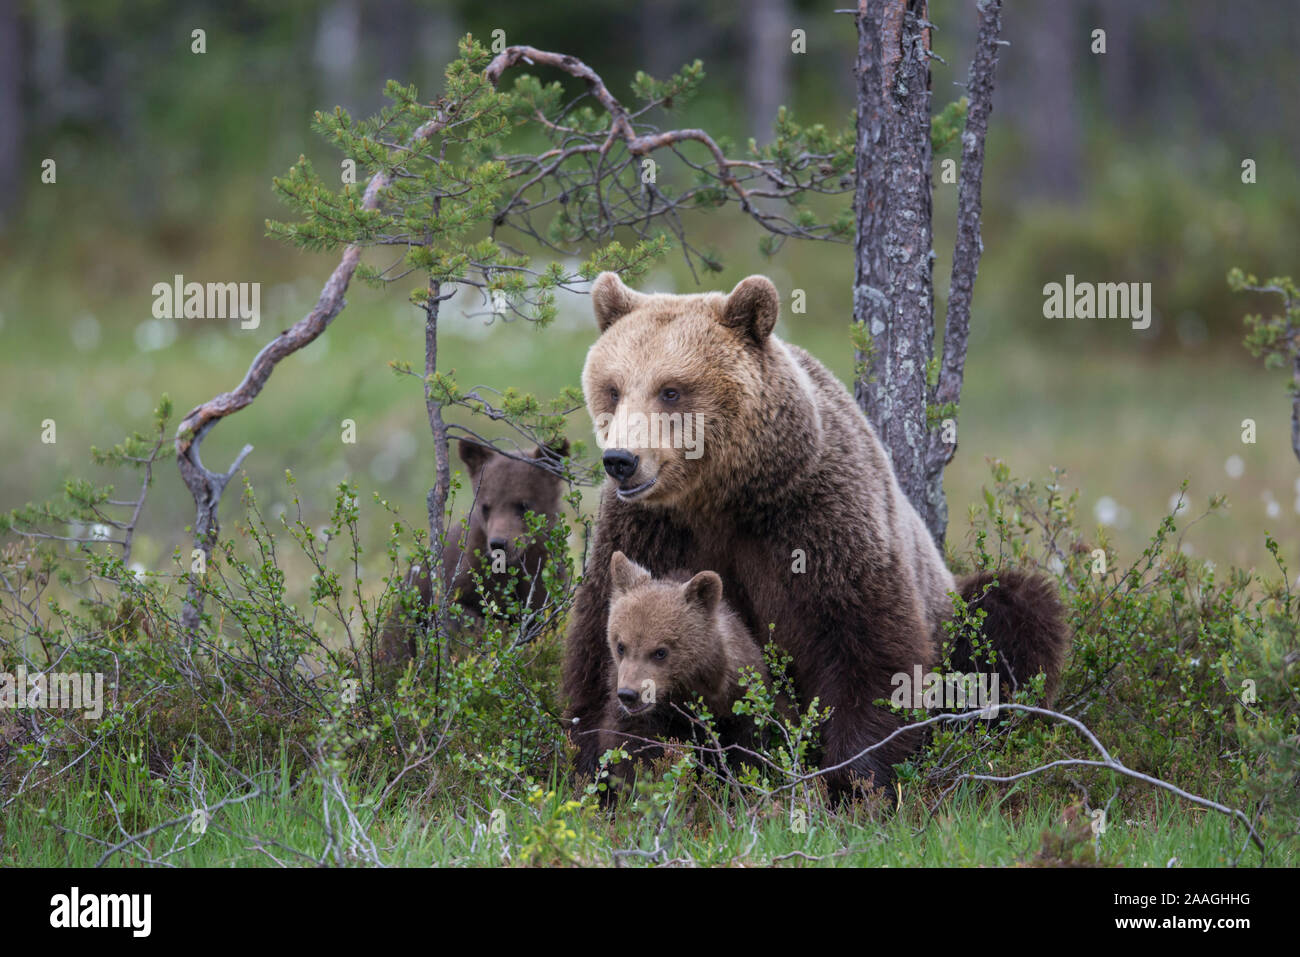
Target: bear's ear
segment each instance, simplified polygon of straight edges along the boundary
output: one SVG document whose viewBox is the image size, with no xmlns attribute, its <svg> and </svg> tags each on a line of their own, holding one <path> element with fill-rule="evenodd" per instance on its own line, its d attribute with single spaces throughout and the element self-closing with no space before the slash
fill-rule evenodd
<svg viewBox="0 0 1300 957">
<path fill-rule="evenodd" d="M 570 448 L 567 437 L 562 437 L 559 442 L 549 444 L 545 450 L 540 446 L 536 447 L 533 454 L 534 459 L 542 459 L 548 457 L 548 449 L 550 454 L 563 458 L 568 456 Z"/>
<path fill-rule="evenodd" d="M 462 438 L 459 442 L 459 456 L 463 463 L 469 468 L 471 477 L 477 476 L 488 460 L 497 454 L 493 449 L 478 443 Z"/>
<path fill-rule="evenodd" d="M 686 601 L 700 608 L 707 614 L 711 614 L 718 606 L 722 598 L 723 586 L 721 579 L 715 571 L 701 571 L 683 585 L 683 593 Z"/>
<path fill-rule="evenodd" d="M 649 571 L 631 560 L 622 551 L 616 551 L 611 555 L 610 568 L 612 591 L 612 599 L 650 580 L 652 576 Z"/>
<path fill-rule="evenodd" d="M 602 272 L 594 281 L 591 291 L 592 303 L 599 330 L 603 332 L 615 322 L 636 308 L 644 298 L 641 294 L 628 288 L 615 272 Z"/>
<path fill-rule="evenodd" d="M 760 343 L 772 332 L 779 314 L 779 295 L 774 284 L 766 276 L 754 275 L 739 282 L 728 296 L 723 307 L 721 323 L 744 333 L 755 343 Z"/>
</svg>

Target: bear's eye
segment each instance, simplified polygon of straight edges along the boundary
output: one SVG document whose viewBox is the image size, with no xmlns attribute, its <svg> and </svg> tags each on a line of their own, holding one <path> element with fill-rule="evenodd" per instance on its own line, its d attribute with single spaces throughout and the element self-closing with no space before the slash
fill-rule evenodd
<svg viewBox="0 0 1300 957">
<path fill-rule="evenodd" d="M 653 654 L 653 658 L 657 660 L 664 660 L 667 656 L 668 652 L 666 648 L 658 648 Z"/>
<path fill-rule="evenodd" d="M 662 390 L 660 396 L 662 402 L 669 403 L 677 402 L 680 397 L 679 391 L 676 388 L 667 387 Z"/>
<path fill-rule="evenodd" d="M 619 657 L 623 657 L 625 649 L 623 643 L 619 642 L 616 649 Z"/>
<path fill-rule="evenodd" d="M 516 509 L 521 516 L 525 515 L 525 514 L 532 509 L 530 503 L 524 502 L 516 503 Z"/>
<path fill-rule="evenodd" d="M 488 504 L 482 504 L 481 508 L 484 519 L 488 518 L 491 508 Z"/>
<path fill-rule="evenodd" d="M 609 390 L 609 396 L 610 402 L 616 405 L 618 403 L 620 396 L 619 389 L 611 387 Z"/>
</svg>

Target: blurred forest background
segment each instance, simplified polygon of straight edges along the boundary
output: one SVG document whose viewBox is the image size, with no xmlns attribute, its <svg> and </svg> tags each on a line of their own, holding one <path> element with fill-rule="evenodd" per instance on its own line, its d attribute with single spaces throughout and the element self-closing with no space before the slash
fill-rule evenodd
<svg viewBox="0 0 1300 957">
<path fill-rule="evenodd" d="M 851 123 L 854 20 L 808 0 L 583 0 L 444 2 L 433 0 L 238 0 L 223 2 L 0 0 L 0 449 L 3 510 L 55 494 L 69 474 L 111 479 L 87 465 L 88 451 L 144 427 L 161 392 L 182 411 L 238 384 L 257 349 L 309 309 L 338 256 L 301 254 L 264 237 L 265 219 L 285 217 L 269 185 L 304 153 L 324 172 L 340 163 L 310 130 L 311 112 L 341 104 L 359 116 L 379 109 L 384 80 L 394 77 L 433 97 L 464 33 L 576 54 L 621 95 L 638 68 L 661 78 L 699 57 L 709 77 L 678 123 L 732 138 L 765 140 L 783 103 L 800 122 Z M 1258 0 L 1096 0 L 1076 3 L 1008 2 L 984 185 L 984 256 L 976 289 L 958 454 L 946 477 L 956 547 L 995 456 L 1020 476 L 1042 478 L 1059 466 L 1083 513 L 1131 561 L 1187 478 L 1193 515 L 1217 492 L 1228 495 L 1229 508 L 1190 529 L 1184 547 L 1220 562 L 1263 566 L 1265 531 L 1277 536 L 1293 566 L 1300 565 L 1300 472 L 1289 448 L 1286 378 L 1252 360 L 1242 347 L 1241 315 L 1272 306 L 1228 293 L 1224 275 L 1234 264 L 1261 275 L 1300 272 L 1300 82 L 1294 69 L 1300 22 L 1288 4 Z M 256 447 L 244 467 L 268 512 L 285 503 L 283 469 L 294 469 L 304 502 L 326 512 L 343 477 L 396 503 L 419 526 L 433 459 L 418 380 L 390 374 L 389 359 L 423 362 L 423 320 L 401 283 L 381 291 L 354 284 L 347 308 L 320 340 L 282 364 L 257 402 L 218 429 L 202 450 L 210 467 L 224 469 L 246 441 Z M 672 255 L 645 285 L 660 290 L 726 289 L 751 271 L 771 274 L 784 294 L 807 291 L 807 314 L 783 316 L 778 331 L 850 379 L 851 247 L 790 241 L 773 259 L 760 255 L 758 229 L 731 210 L 698 215 L 688 224 L 696 241 L 721 256 L 723 272 L 697 281 Z M 552 329 L 464 316 L 479 303 L 450 303 L 440 364 L 465 384 L 512 385 L 546 398 L 576 383 L 595 329 L 585 297 L 570 296 Z M 1080 280 L 1152 283 L 1155 319 L 1143 333 L 1118 320 L 1045 320 L 1042 287 L 1070 273 Z M 178 274 L 188 281 L 262 283 L 262 326 L 248 331 L 231 321 L 153 319 L 151 287 Z M 961 95 L 976 20 L 972 1 L 934 0 L 934 112 Z M 135 550 L 137 561 L 158 569 L 186 539 L 193 508 L 169 455 Z M 941 304 L 948 285 L 956 187 L 935 181 L 935 288 Z M 57 420 L 57 444 L 40 443 L 41 420 Z M 591 423 L 580 409 L 569 434 L 589 439 Z M 356 445 L 340 442 L 342 419 L 357 421 Z M 807 53 L 791 53 L 791 30 L 806 30 Z M 41 183 L 43 159 L 57 160 L 57 183 Z M 1240 441 L 1244 418 L 1258 423 L 1257 444 Z M 193 29 L 206 30 L 206 53 L 191 53 Z M 1105 29 L 1106 53 L 1091 53 L 1093 30 Z M 1257 183 L 1242 183 L 1245 158 L 1256 161 Z"/>
</svg>

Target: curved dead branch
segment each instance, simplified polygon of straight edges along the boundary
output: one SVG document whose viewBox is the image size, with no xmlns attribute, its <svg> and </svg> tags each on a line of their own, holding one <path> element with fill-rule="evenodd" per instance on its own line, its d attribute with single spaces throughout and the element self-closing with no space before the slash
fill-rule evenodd
<svg viewBox="0 0 1300 957">
<path fill-rule="evenodd" d="M 218 509 L 224 489 L 253 448 L 246 444 L 227 473 L 216 473 L 205 467 L 200 458 L 200 444 L 218 422 L 250 404 L 260 392 L 280 360 L 312 343 L 345 307 L 344 295 L 360 261 L 361 246 L 351 245 L 345 249 L 338 265 L 325 284 L 314 308 L 289 329 L 282 332 L 257 354 L 236 390 L 222 393 L 190 410 L 178 426 L 175 444 L 181 475 L 196 504 L 196 516 L 193 531 L 195 548 L 203 552 L 205 567 L 219 534 Z M 182 625 L 190 634 L 198 627 L 203 598 L 197 579 L 192 574 L 182 613 Z M 381 171 L 371 178 L 364 193 L 363 208 L 377 209 L 381 193 L 389 183 L 388 175 Z M 432 120 L 416 131 L 415 138 L 427 138 L 441 126 Z"/>
</svg>

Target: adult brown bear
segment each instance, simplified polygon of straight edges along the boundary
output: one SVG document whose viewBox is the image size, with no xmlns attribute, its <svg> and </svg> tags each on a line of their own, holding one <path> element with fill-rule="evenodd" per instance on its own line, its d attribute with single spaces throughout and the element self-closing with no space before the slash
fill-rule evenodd
<svg viewBox="0 0 1300 957">
<path fill-rule="evenodd" d="M 772 335 L 779 308 L 777 288 L 766 277 L 749 276 L 729 294 L 649 295 L 631 291 L 613 273 L 603 273 L 592 287 L 593 306 L 601 334 L 588 355 L 583 374 L 584 398 L 596 424 L 607 474 L 596 536 L 572 616 L 565 665 L 565 685 L 580 776 L 590 776 L 599 762 L 602 721 L 612 678 L 606 634 L 612 553 L 619 550 L 657 576 L 676 570 L 716 570 L 724 583 L 726 600 L 753 634 L 769 633 L 793 658 L 793 680 L 803 706 L 815 697 L 833 713 L 822 730 L 822 763 L 833 789 L 841 792 L 859 778 L 882 783 L 920 740 L 907 734 L 881 744 L 902 721 L 873 702 L 891 697 L 891 676 L 937 665 L 943 623 L 951 617 L 955 583 L 925 526 L 899 488 L 886 453 L 846 389 L 812 356 Z M 1032 576 L 1003 571 L 998 589 L 981 600 L 991 608 L 988 633 L 1005 669 L 1021 683 L 1043 669 L 1053 685 L 1068 639 L 1054 590 Z M 981 594 L 987 581 L 976 579 L 961 589 L 971 599 Z"/>
</svg>

